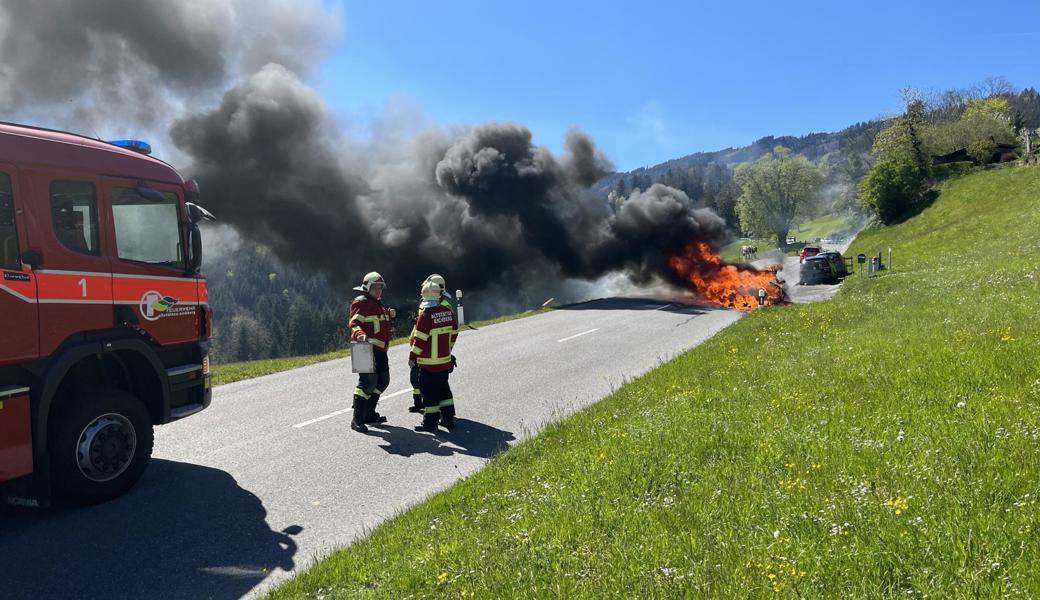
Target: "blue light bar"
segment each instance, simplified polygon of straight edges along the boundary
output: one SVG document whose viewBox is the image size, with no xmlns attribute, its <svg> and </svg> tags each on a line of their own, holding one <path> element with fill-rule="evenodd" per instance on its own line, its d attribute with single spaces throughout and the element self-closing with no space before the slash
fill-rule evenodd
<svg viewBox="0 0 1040 600">
<path fill-rule="evenodd" d="M 146 155 L 150 155 L 152 151 L 151 146 L 146 142 L 139 140 L 125 139 L 127 140 L 111 140 L 107 142 L 110 144 L 138 152 Z"/>
</svg>

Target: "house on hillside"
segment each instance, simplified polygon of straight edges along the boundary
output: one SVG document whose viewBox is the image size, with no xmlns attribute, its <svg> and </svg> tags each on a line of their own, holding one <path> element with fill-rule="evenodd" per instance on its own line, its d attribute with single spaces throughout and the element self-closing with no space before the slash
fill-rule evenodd
<svg viewBox="0 0 1040 600">
<path fill-rule="evenodd" d="M 968 161 L 974 162 L 977 164 L 988 164 L 1011 161 L 1017 158 L 1015 151 L 1018 147 L 1014 144 L 998 143 L 993 153 L 987 161 L 980 163 L 972 158 L 969 154 L 967 148 L 961 148 L 949 153 L 942 155 L 932 155 L 932 165 L 939 165 L 957 162 Z"/>
</svg>

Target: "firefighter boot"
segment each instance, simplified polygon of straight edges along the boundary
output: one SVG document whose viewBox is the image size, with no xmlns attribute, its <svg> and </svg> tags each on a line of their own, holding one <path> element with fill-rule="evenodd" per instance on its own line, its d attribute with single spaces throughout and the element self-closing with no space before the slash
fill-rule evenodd
<svg viewBox="0 0 1040 600">
<path fill-rule="evenodd" d="M 353 418 L 350 425 L 353 430 L 363 433 L 367 433 L 368 429 L 365 423 L 368 411 L 367 410 L 367 400 L 361 397 L 355 395 L 353 399 Z"/>
<path fill-rule="evenodd" d="M 376 407 L 379 400 L 379 394 L 373 394 L 368 401 L 368 411 L 364 422 L 367 424 L 381 424 L 387 422 L 387 418 L 381 415 L 376 411 Z"/>
<path fill-rule="evenodd" d="M 422 397 L 420 393 L 415 393 L 413 390 L 413 405 L 408 408 L 408 411 L 412 413 L 417 413 L 421 414 L 423 411 L 423 406 Z"/>
<path fill-rule="evenodd" d="M 450 431 L 455 427 L 455 412 L 453 404 L 441 407 L 440 420 L 440 425 Z"/>
<path fill-rule="evenodd" d="M 420 425 L 414 427 L 414 431 L 427 432 L 438 432 L 438 413 L 423 413 L 423 419 Z"/>
</svg>

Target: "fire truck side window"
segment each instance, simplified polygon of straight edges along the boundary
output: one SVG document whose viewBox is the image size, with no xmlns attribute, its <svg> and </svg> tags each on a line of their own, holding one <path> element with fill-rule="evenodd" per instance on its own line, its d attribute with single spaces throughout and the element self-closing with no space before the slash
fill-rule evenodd
<svg viewBox="0 0 1040 600">
<path fill-rule="evenodd" d="M 60 242 L 66 247 L 77 252 L 99 255 L 99 239 L 97 209 L 94 184 L 87 182 L 55 181 L 50 186 L 52 220 L 55 232 Z"/>
<path fill-rule="evenodd" d="M 142 197 L 135 189 L 115 187 L 112 191 L 112 206 L 116 235 L 118 258 L 123 259 L 179 267 L 183 267 L 182 252 L 178 214 L 178 196 L 171 192 L 161 192 L 162 200 Z"/>
<path fill-rule="evenodd" d="M 9 176 L 5 173 L 0 172 L 0 268 L 16 270 L 21 268 L 20 257 L 18 245 L 12 189 Z"/>
</svg>

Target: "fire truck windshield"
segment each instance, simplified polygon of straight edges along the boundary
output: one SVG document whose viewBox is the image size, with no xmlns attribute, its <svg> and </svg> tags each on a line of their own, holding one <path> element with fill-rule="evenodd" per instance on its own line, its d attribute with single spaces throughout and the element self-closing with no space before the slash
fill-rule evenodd
<svg viewBox="0 0 1040 600">
<path fill-rule="evenodd" d="M 113 189 L 112 206 L 117 242 L 118 257 L 123 259 L 184 268 L 184 254 L 181 242 L 178 214 L 178 196 L 172 192 L 161 192 L 161 200 L 145 198 L 136 189 L 117 187 Z"/>
</svg>

